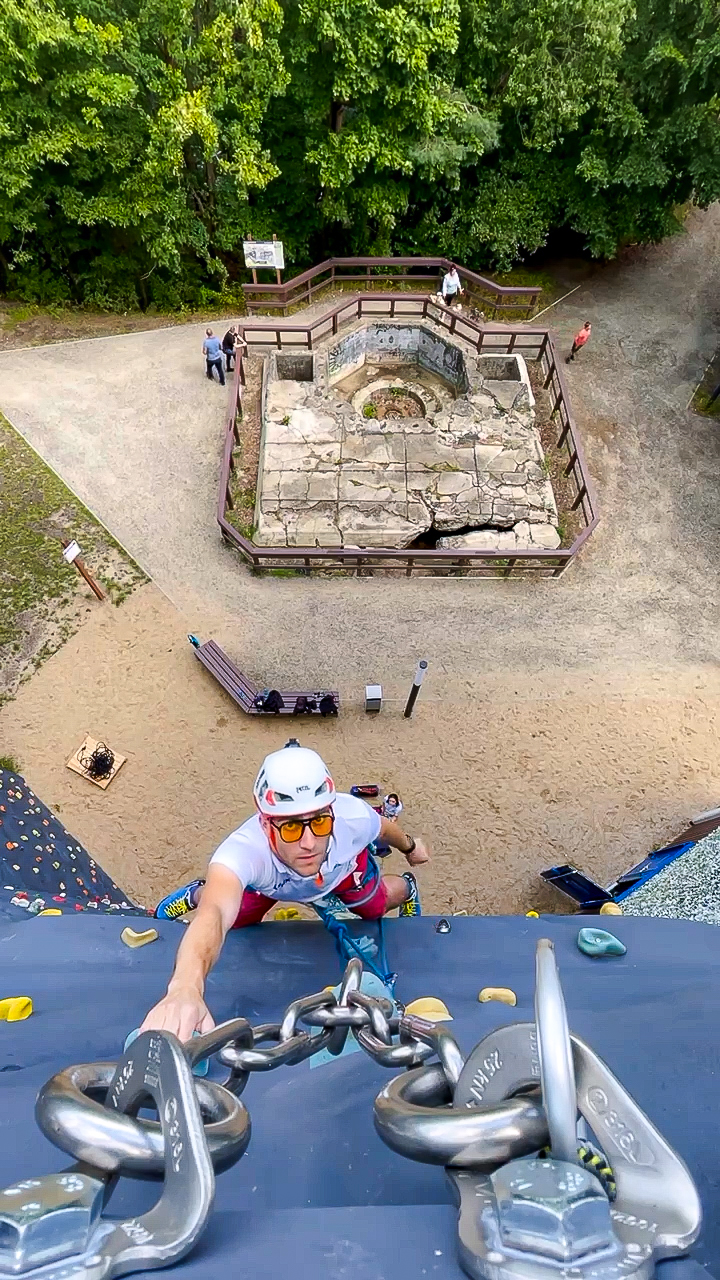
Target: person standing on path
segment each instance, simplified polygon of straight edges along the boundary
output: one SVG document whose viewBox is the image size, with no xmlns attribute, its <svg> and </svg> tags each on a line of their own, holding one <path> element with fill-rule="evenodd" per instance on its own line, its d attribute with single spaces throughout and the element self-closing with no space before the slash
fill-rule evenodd
<svg viewBox="0 0 720 1280">
<path fill-rule="evenodd" d="M 452 306 L 463 291 L 461 287 L 460 279 L 455 265 L 451 263 L 450 268 L 443 278 L 442 287 L 442 294 L 443 300 L 446 306 Z"/>
<path fill-rule="evenodd" d="M 236 344 L 238 340 L 237 333 L 237 327 L 232 324 L 222 339 L 222 350 L 226 359 L 226 372 L 230 372 L 234 367 L 234 360 Z"/>
<path fill-rule="evenodd" d="M 581 329 L 575 336 L 570 354 L 566 359 L 566 364 L 574 359 L 577 353 L 587 342 L 591 335 L 591 322 L 586 321 Z"/>
<path fill-rule="evenodd" d="M 202 350 L 206 360 L 206 375 L 209 380 L 213 380 L 213 368 L 217 369 L 220 385 L 225 386 L 225 379 L 222 362 L 222 345 L 220 339 L 215 336 L 211 328 L 207 328 Z"/>
</svg>

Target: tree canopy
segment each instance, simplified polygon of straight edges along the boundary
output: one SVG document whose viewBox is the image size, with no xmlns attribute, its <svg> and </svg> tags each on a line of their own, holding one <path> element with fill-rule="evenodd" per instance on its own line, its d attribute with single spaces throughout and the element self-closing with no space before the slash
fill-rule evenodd
<svg viewBox="0 0 720 1280">
<path fill-rule="evenodd" d="M 596 256 L 612 256 L 623 243 L 659 239 L 677 227 L 677 210 L 691 199 L 704 206 L 720 196 L 720 5 L 717 0 L 486 0 L 32 0 L 6 0 L 0 11 L 0 288 L 40 302 L 74 300 L 115 308 L 211 303 L 243 277 L 241 239 L 276 235 L 285 241 L 288 266 L 298 269 L 329 253 L 445 253 L 475 267 L 504 269 L 541 247 L 554 229 L 572 230 Z"/>
</svg>

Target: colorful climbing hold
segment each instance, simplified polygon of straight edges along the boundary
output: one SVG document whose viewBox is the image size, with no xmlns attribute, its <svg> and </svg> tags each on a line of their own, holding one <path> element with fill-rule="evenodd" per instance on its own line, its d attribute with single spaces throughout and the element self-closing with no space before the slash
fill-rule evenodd
<svg viewBox="0 0 720 1280">
<path fill-rule="evenodd" d="M 485 987 L 479 993 L 478 1000 L 480 1002 L 498 1001 L 514 1007 L 517 1003 L 517 998 L 515 993 L 512 989 L 503 987 Z"/>
<path fill-rule="evenodd" d="M 62 910 L 55 908 L 47 908 L 42 910 L 37 913 L 37 918 L 44 916 L 62 916 Z"/>
<path fill-rule="evenodd" d="M 421 997 L 409 1003 L 405 1008 L 406 1014 L 416 1015 L 432 1022 L 454 1020 L 443 1001 L 434 997 Z"/>
<path fill-rule="evenodd" d="M 614 915 L 618 916 L 623 914 L 622 908 L 616 902 L 605 902 L 600 908 L 599 914 L 604 915 Z"/>
<path fill-rule="evenodd" d="M 619 956 L 626 954 L 627 948 L 617 937 L 605 930 L 590 928 L 584 928 L 579 931 L 577 938 L 577 945 L 583 953 L 593 957 L 608 955 Z"/>
<path fill-rule="evenodd" d="M 525 913 L 527 918 L 539 918 L 539 913 L 534 910 L 530 910 Z"/>
<path fill-rule="evenodd" d="M 0 1020 L 5 1020 L 9 1022 L 24 1020 L 30 1016 L 33 1012 L 33 1007 L 32 998 L 25 996 L 19 996 L 4 999 L 0 999 Z"/>
<path fill-rule="evenodd" d="M 274 914 L 273 919 L 279 921 L 287 921 L 301 918 L 299 910 L 295 907 L 291 906 L 286 908 L 278 908 Z"/>
<path fill-rule="evenodd" d="M 153 942 L 158 939 L 159 935 L 157 931 L 153 928 L 139 932 L 127 927 L 122 930 L 120 937 L 124 944 L 132 948 L 138 948 Z"/>
</svg>

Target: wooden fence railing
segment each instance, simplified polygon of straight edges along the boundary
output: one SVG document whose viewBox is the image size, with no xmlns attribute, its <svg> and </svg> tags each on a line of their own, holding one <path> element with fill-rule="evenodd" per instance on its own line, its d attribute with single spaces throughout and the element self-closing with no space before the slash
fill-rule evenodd
<svg viewBox="0 0 720 1280">
<path fill-rule="evenodd" d="M 282 284 L 244 284 L 243 289 L 249 313 L 263 309 L 278 310 L 285 316 L 289 307 L 310 304 L 321 291 L 351 285 L 368 292 L 373 282 L 401 284 L 415 288 L 425 282 L 440 288 L 441 274 L 450 269 L 450 260 L 439 257 L 357 257 L 353 258 L 330 258 Z M 512 311 L 514 320 L 530 320 L 542 288 L 533 286 L 504 286 L 458 265 L 457 269 L 466 293 L 466 298 L 496 319 Z"/>
<path fill-rule="evenodd" d="M 590 536 L 598 522 L 596 498 L 567 396 L 564 377 L 548 330 L 526 326 L 516 328 L 482 325 L 424 295 L 370 293 L 356 296 L 307 324 L 249 324 L 241 331 L 250 350 L 297 348 L 311 350 L 318 342 L 337 333 L 341 324 L 363 318 L 429 318 L 475 348 L 479 354 L 522 354 L 525 359 L 538 364 L 543 374 L 543 385 L 553 399 L 552 415 L 559 427 L 556 447 L 566 458 L 564 470 L 576 489 L 571 509 L 580 511 L 585 525 L 570 547 L 554 551 L 530 550 L 522 552 L 424 549 L 305 547 L 262 547 L 242 535 L 226 517 L 233 508 L 230 478 L 235 468 L 233 450 L 240 442 L 238 420 L 242 418 L 245 372 L 242 359 L 238 357 L 230 394 L 216 517 L 223 537 L 255 569 L 290 568 L 304 573 L 336 571 L 371 573 L 377 569 L 411 576 L 415 571 L 432 570 L 439 573 L 489 577 L 560 576 Z"/>
</svg>

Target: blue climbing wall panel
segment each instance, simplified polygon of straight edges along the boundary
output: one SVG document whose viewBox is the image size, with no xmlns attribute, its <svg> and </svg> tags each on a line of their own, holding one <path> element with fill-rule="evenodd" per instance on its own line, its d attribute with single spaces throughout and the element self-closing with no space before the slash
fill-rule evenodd
<svg viewBox="0 0 720 1280">
<path fill-rule="evenodd" d="M 687 1162 L 701 1191 L 706 1221 L 692 1263 L 662 1264 L 663 1280 L 720 1265 L 720 1183 L 717 1176 L 718 1112 L 717 1074 L 720 1057 L 720 930 L 698 924 L 637 918 L 613 918 L 612 929 L 628 946 L 626 957 L 592 961 L 576 949 L 577 917 L 453 918 L 450 934 L 437 935 L 432 917 L 387 922 L 387 946 L 400 1000 L 434 994 L 444 1000 L 454 1017 L 452 1027 L 466 1052 L 495 1025 L 533 1018 L 535 939 L 549 935 L 555 942 L 571 1025 L 599 1053 Z M 222 1280 L 229 1275 L 275 1280 L 292 1268 L 293 1280 L 406 1280 L 410 1277 L 450 1280 L 461 1275 L 455 1257 L 455 1212 L 443 1170 L 406 1161 L 388 1150 L 373 1131 L 372 1101 L 388 1075 L 362 1053 L 354 1053 L 312 1070 L 309 1063 L 251 1077 L 244 1096 L 252 1117 L 253 1135 L 248 1152 L 234 1169 L 219 1176 L 213 1217 L 196 1251 L 172 1272 L 186 1280 Z M 121 918 L 83 914 L 0 922 L 1 996 L 30 995 L 36 1012 L 24 1023 L 0 1023 L 0 1185 L 65 1167 L 70 1160 L 46 1141 L 34 1124 L 33 1109 L 36 1091 L 53 1072 L 70 1063 L 116 1058 L 128 1033 L 163 991 L 183 925 L 158 921 L 159 941 L 136 951 L 120 943 Z M 336 982 L 340 971 L 332 940 L 319 924 L 294 922 L 256 927 L 232 934 L 208 986 L 208 1002 L 217 1020 L 244 1014 L 254 1022 L 276 1021 L 289 1000 Z M 142 1212 L 152 1203 L 153 1184 L 122 1181 L 111 1204 L 120 1212 Z M 480 988 L 492 985 L 512 986 L 518 996 L 517 1008 L 476 1001 Z"/>
</svg>

